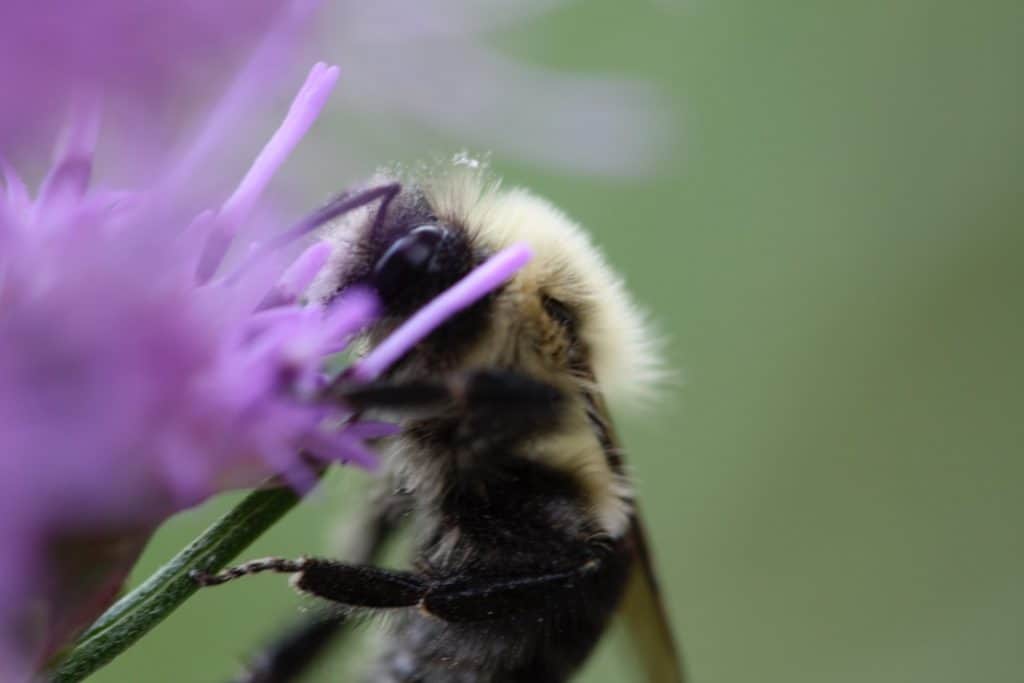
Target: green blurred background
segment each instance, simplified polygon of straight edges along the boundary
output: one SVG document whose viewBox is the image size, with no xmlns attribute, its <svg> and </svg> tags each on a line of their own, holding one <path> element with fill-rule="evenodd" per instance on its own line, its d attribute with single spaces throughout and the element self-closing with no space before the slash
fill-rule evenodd
<svg viewBox="0 0 1024 683">
<path fill-rule="evenodd" d="M 1017 681 L 1024 677 L 1024 549 L 1021 538 L 1024 351 L 1024 230 L 1020 188 L 1024 159 L 1024 4 L 875 1 L 817 3 L 726 0 L 650 3 L 601 0 L 571 5 L 497 38 L 511 54 L 562 69 L 625 74 L 653 80 L 670 94 L 679 140 L 660 169 L 643 180 L 611 181 L 544 173 L 494 158 L 499 172 L 548 196 L 588 226 L 662 325 L 680 381 L 648 415 L 620 417 L 689 671 L 696 683 Z M 136 681 L 224 681 L 254 645 L 309 606 L 277 576 L 246 581 L 199 595 L 132 650 L 91 679 L 101 683 Z M 367 474 L 336 472 L 318 498 L 293 513 L 245 555 L 320 553 Z M 133 580 L 145 576 L 236 500 L 228 496 L 175 519 L 155 539 Z M 580 678 L 589 683 L 639 680 L 620 650 L 610 642 Z M 345 652 L 328 662 L 316 681 L 347 681 Z M 459 148 L 458 140 L 430 140 L 440 153 Z"/>
</svg>

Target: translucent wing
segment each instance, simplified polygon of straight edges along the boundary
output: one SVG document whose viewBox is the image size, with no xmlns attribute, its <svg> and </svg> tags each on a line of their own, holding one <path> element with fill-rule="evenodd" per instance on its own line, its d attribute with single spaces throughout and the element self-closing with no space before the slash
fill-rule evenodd
<svg viewBox="0 0 1024 683">
<path fill-rule="evenodd" d="M 627 535 L 633 551 L 634 561 L 628 586 L 620 611 L 625 623 L 634 651 L 645 672 L 648 683 L 683 683 L 684 675 L 678 648 L 675 643 L 667 611 L 662 600 L 645 531 L 638 509 L 635 505 Z M 588 398 L 590 419 L 605 450 L 610 463 L 619 463 L 615 467 L 621 467 L 622 453 L 619 440 L 603 400 L 598 394 L 589 394 Z"/>
<path fill-rule="evenodd" d="M 673 635 L 667 612 L 663 604 L 644 529 L 637 512 L 633 519 L 629 533 L 634 548 L 635 558 L 630 580 L 620 613 L 625 621 L 631 643 L 649 683 L 683 683 L 684 675 L 680 657 Z"/>
</svg>

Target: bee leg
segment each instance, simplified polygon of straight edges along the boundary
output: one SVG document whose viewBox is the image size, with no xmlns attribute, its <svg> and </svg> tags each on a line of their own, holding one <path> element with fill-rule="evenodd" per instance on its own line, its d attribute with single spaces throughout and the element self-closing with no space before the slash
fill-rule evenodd
<svg viewBox="0 0 1024 683">
<path fill-rule="evenodd" d="M 454 388 L 443 382 L 426 380 L 405 382 L 400 383 L 388 380 L 381 380 L 360 384 L 334 384 L 325 391 L 328 399 L 339 400 L 355 410 L 380 409 L 399 412 L 405 415 L 429 415 L 442 412 L 454 404 Z"/>
<path fill-rule="evenodd" d="M 461 397 L 465 419 L 465 432 L 485 441 L 496 443 L 514 441 L 554 429 L 561 421 L 567 401 L 563 392 L 554 386 L 521 373 L 498 369 L 481 369 L 465 376 Z"/>
<path fill-rule="evenodd" d="M 292 579 L 293 585 L 299 590 L 335 602 L 355 607 L 376 608 L 392 608 L 413 606 L 419 603 L 426 593 L 430 584 L 425 578 L 410 572 L 388 570 L 366 565 L 355 565 L 323 559 L 311 559 Z"/>
<path fill-rule="evenodd" d="M 293 560 L 282 558 L 263 558 L 232 567 L 215 574 L 208 574 L 196 571 L 190 573 L 191 578 L 203 587 L 221 585 L 249 575 L 266 572 L 293 574 L 292 585 L 299 590 L 335 602 L 357 607 L 380 608 L 406 607 L 417 604 L 424 595 L 429 584 L 426 580 L 412 573 L 386 570 L 367 565 L 356 565 L 324 559 L 306 557 Z"/>
<path fill-rule="evenodd" d="M 338 384 L 328 389 L 328 395 L 346 403 L 357 410 L 374 409 L 392 410 L 410 417 L 428 417 L 453 411 L 469 417 L 473 426 L 493 432 L 497 430 L 514 435 L 527 428 L 533 433 L 557 425 L 565 397 L 558 388 L 522 373 L 493 368 L 487 368 L 450 376 L 441 380 L 419 380 L 404 382 L 384 380 L 362 384 Z"/>
<path fill-rule="evenodd" d="M 432 615 L 449 622 L 468 622 L 512 617 L 526 613 L 552 612 L 552 608 L 560 606 L 571 608 L 585 603 L 595 584 L 600 582 L 603 575 L 615 571 L 615 567 L 606 566 L 601 560 L 593 559 L 580 566 L 559 571 L 546 572 L 531 576 L 497 577 L 472 577 L 438 582 L 429 589 L 421 604 L 422 609 Z"/>
<path fill-rule="evenodd" d="M 324 609 L 304 617 L 277 634 L 272 641 L 251 659 L 245 670 L 233 683 L 287 683 L 299 680 L 324 653 L 344 637 L 347 614 L 335 609 Z M 340 555 L 353 563 L 364 564 L 376 561 L 389 541 L 401 525 L 408 503 L 405 497 L 388 492 L 375 494 L 361 509 L 361 518 L 350 527 Z"/>
<path fill-rule="evenodd" d="M 292 559 L 276 557 L 268 557 L 249 561 L 242 564 L 233 566 L 216 573 L 209 573 L 196 570 L 189 571 L 189 577 L 202 587 L 209 587 L 221 585 L 244 577 L 267 572 L 289 574 L 294 574 L 303 570 L 310 561 L 306 558 Z"/>
<path fill-rule="evenodd" d="M 353 607 L 376 608 L 395 608 L 417 606 L 429 614 L 449 622 L 468 622 L 507 618 L 526 613 L 551 612 L 553 607 L 564 606 L 568 609 L 578 602 L 582 604 L 603 581 L 623 568 L 593 559 L 580 566 L 528 576 L 487 577 L 459 577 L 448 580 L 434 580 L 413 573 L 379 569 L 375 567 L 352 565 L 325 560 L 313 560 L 292 579 L 296 588 L 315 596 Z"/>
<path fill-rule="evenodd" d="M 304 558 L 297 560 L 266 558 L 235 567 L 215 575 L 192 575 L 202 585 L 218 585 L 245 575 L 266 571 L 294 574 L 292 582 L 296 589 L 324 599 L 354 607 L 377 608 L 395 608 L 419 605 L 427 612 L 448 621 L 473 621 L 494 618 L 499 616 L 545 609 L 557 598 L 587 593 L 589 580 L 600 576 L 606 564 L 595 558 L 577 567 L 529 576 L 494 577 L 458 577 L 448 580 L 430 580 L 415 573 L 382 569 L 366 565 L 356 565 L 324 559 Z"/>
</svg>

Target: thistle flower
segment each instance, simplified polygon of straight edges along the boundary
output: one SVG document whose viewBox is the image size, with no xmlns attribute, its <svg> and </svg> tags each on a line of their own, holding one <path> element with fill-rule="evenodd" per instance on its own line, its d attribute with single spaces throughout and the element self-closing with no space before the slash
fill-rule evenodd
<svg viewBox="0 0 1024 683">
<path fill-rule="evenodd" d="M 90 602 L 99 591 L 111 596 L 150 530 L 170 514 L 231 486 L 251 486 L 278 472 L 301 484 L 308 476 L 298 453 L 373 466 L 372 456 L 343 430 L 323 427 L 346 417 L 308 400 L 316 390 L 324 355 L 338 350 L 372 315 L 374 301 L 368 293 L 354 293 L 327 309 L 256 309 L 269 292 L 288 304 L 327 256 L 324 245 L 313 245 L 272 288 L 282 258 L 274 254 L 227 277 L 220 272 L 223 253 L 202 245 L 221 245 L 251 219 L 258 196 L 280 162 L 313 121 L 337 76 L 337 69 L 316 66 L 280 130 L 227 203 L 185 229 L 175 205 L 178 191 L 167 185 L 112 195 L 89 187 L 98 122 L 94 107 L 85 107 L 71 123 L 56 161 L 33 200 L 12 168 L 4 167 L 6 195 L 0 203 L 0 412 L 0 497 L 4 506 L 0 541 L 23 566 L 8 566 L 0 586 L 0 615 L 20 619 L 3 624 L 47 652 L 79 627 L 83 604 L 25 604 L 53 575 L 45 575 L 47 556 L 66 538 L 131 537 L 136 539 L 101 576 L 101 584 L 79 593 Z M 207 272 L 196 279 L 200 262 Z"/>
<path fill-rule="evenodd" d="M 228 252 L 244 226 L 267 220 L 254 211 L 270 178 L 314 120 L 337 77 L 337 68 L 315 66 L 285 120 L 233 194 L 218 209 L 184 222 L 178 207 L 179 188 L 166 179 L 149 188 L 115 194 L 94 190 L 89 183 L 99 120 L 93 108 L 85 106 L 71 123 L 55 163 L 33 199 L 13 169 L 4 165 L 6 193 L 0 204 L 0 498 L 3 502 L 0 542 L 12 559 L 0 584 L 0 644 L 4 661 L 27 663 L 24 653 L 31 648 L 37 658 L 49 655 L 110 601 L 154 526 L 169 515 L 226 488 L 253 486 L 270 475 L 281 475 L 298 488 L 307 488 L 314 479 L 304 458 L 372 467 L 376 460 L 360 439 L 387 434 L 387 425 L 350 423 L 343 408 L 317 402 L 325 357 L 340 350 L 373 317 L 374 299 L 368 292 L 351 292 L 325 308 L 293 305 L 330 254 L 330 246 L 316 242 L 287 266 L 281 250 L 254 244 L 229 268 Z M 442 300 L 413 331 L 401 331 L 386 351 L 392 359 L 455 310 Z M 291 238 L 376 195 L 372 190 L 319 210 L 287 233 Z M 458 296 L 476 298 L 506 279 L 515 266 L 499 265 L 482 286 L 470 282 Z"/>
</svg>

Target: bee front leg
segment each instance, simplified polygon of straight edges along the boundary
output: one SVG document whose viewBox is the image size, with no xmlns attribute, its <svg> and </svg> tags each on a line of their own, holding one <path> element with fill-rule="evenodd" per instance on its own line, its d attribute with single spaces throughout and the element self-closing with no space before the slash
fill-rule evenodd
<svg viewBox="0 0 1024 683">
<path fill-rule="evenodd" d="M 345 634 L 348 616 L 344 611 L 325 607 L 301 618 L 280 632 L 254 656 L 250 656 L 244 672 L 234 679 L 234 683 L 288 683 L 300 679 L 327 650 L 337 644 Z M 352 564 L 368 564 L 378 561 L 385 546 L 401 526 L 408 508 L 408 499 L 389 490 L 376 493 L 359 511 L 359 518 L 349 525 L 340 556 Z"/>
<path fill-rule="evenodd" d="M 560 608 L 566 608 L 587 595 L 594 580 L 598 581 L 608 568 L 601 559 L 593 559 L 579 566 L 527 575 L 505 576 L 461 576 L 448 579 L 432 579 L 415 573 L 385 570 L 373 567 L 351 565 L 323 560 L 314 560 L 293 579 L 293 585 L 303 592 L 351 607 L 374 608 L 396 608 L 417 606 L 428 614 L 449 622 L 468 622 L 508 618 L 527 613 L 556 611 Z"/>
<path fill-rule="evenodd" d="M 192 574 L 194 580 L 205 586 L 220 585 L 247 575 L 268 571 L 293 574 L 292 583 L 296 589 L 314 596 L 351 607 L 386 609 L 419 606 L 427 612 L 447 621 L 460 622 L 482 620 L 547 608 L 577 593 L 586 593 L 588 579 L 599 575 L 604 564 L 597 558 L 577 567 L 525 576 L 456 577 L 451 579 L 430 579 L 418 574 L 314 558 L 287 559 L 267 558 L 234 567 L 213 575 Z"/>
<path fill-rule="evenodd" d="M 484 368 L 433 380 L 417 380 L 400 382 L 384 380 L 361 384 L 337 384 L 328 389 L 328 396 L 345 403 L 358 410 L 378 409 L 396 412 L 405 417 L 426 418 L 455 413 L 467 418 L 473 431 L 484 431 L 497 437 L 521 434 L 525 430 L 535 434 L 558 425 L 566 402 L 564 393 L 554 386 L 522 373 L 496 368 Z"/>
<path fill-rule="evenodd" d="M 326 560 L 310 560 L 307 565 L 291 580 L 296 589 L 330 601 L 354 607 L 375 608 L 392 608 L 413 606 L 419 603 L 426 593 L 430 583 L 424 578 L 410 572 L 386 570 L 366 565 L 354 565 Z"/>
<path fill-rule="evenodd" d="M 366 565 L 355 565 L 318 558 L 301 558 L 294 560 L 283 558 L 263 558 L 232 567 L 215 574 L 209 574 L 193 571 L 190 575 L 196 582 L 205 587 L 221 585 L 249 575 L 266 572 L 292 574 L 292 585 L 300 591 L 338 603 L 354 607 L 377 608 L 393 608 L 417 605 L 425 595 L 430 582 L 414 573 L 386 570 Z"/>
<path fill-rule="evenodd" d="M 523 613 L 554 612 L 570 608 L 576 601 L 583 600 L 590 591 L 592 582 L 600 580 L 603 574 L 615 568 L 596 558 L 581 565 L 561 570 L 548 571 L 526 576 L 512 576 L 462 577 L 434 582 L 424 597 L 420 607 L 428 613 L 449 622 L 469 622 L 514 617 Z"/>
</svg>

